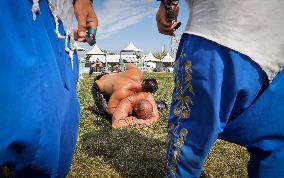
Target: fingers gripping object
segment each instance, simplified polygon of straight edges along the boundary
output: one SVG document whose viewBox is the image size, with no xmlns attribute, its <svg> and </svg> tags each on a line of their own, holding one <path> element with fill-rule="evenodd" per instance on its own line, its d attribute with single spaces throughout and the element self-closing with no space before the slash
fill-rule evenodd
<svg viewBox="0 0 284 178">
<path fill-rule="evenodd" d="M 90 46 L 94 46 L 92 45 L 96 44 L 96 37 L 95 39 L 96 33 L 96 29 L 89 27 L 87 30 L 85 38 L 87 42 Z"/>
<path fill-rule="evenodd" d="M 176 26 L 175 27 L 175 31 L 177 29 L 181 26 L 181 22 L 178 22 Z"/>
<path fill-rule="evenodd" d="M 174 20 L 175 20 L 174 11 L 173 13 L 172 5 L 178 5 L 179 0 L 158 0 L 156 1 L 161 1 L 165 7 L 166 9 L 167 21 L 170 22 Z M 176 26 L 175 25 L 175 29 L 177 29 L 181 26 L 181 22 L 178 22 Z"/>
</svg>

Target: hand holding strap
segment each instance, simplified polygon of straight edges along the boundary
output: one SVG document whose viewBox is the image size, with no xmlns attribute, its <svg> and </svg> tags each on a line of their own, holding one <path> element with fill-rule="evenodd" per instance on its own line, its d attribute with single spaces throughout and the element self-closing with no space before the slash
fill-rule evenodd
<svg viewBox="0 0 284 178">
<path fill-rule="evenodd" d="M 161 3 L 163 3 L 166 9 L 166 13 L 168 22 L 170 22 L 174 20 L 175 20 L 174 11 L 173 13 L 172 5 L 178 5 L 179 1 L 180 0 L 158 0 L 156 1 L 161 1 Z M 181 26 L 181 22 L 177 22 L 179 23 L 175 26 L 175 29 L 177 29 Z"/>
<path fill-rule="evenodd" d="M 95 39 L 96 33 L 96 29 L 89 27 L 87 30 L 85 38 L 87 42 L 90 46 L 94 46 L 92 45 L 96 44 L 96 37 Z"/>
</svg>

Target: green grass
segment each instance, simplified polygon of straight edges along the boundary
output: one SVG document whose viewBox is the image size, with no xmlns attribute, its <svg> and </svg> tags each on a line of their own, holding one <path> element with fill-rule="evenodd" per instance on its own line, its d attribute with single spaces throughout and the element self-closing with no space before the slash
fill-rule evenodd
<svg viewBox="0 0 284 178">
<path fill-rule="evenodd" d="M 93 106 L 94 102 L 90 91 L 94 79 L 94 75 L 90 77 L 86 75 L 80 83 L 79 98 L 81 105 L 81 119 L 78 140 L 71 170 L 67 178 L 104 178 L 109 177 L 113 178 L 128 177 L 164 177 L 166 169 L 166 158 L 167 134 L 166 130 L 167 126 L 167 118 L 169 111 L 160 113 L 161 118 L 155 125 L 138 129 L 134 128 L 113 130 L 110 123 L 107 119 L 96 116 L 93 112 Z M 224 141 L 218 140 L 210 153 L 205 165 L 202 177 L 247 177 L 246 164 L 248 159 L 248 155 L 245 149 L 241 147 Z M 159 84 L 159 89 L 155 95 L 155 99 L 162 100 L 170 105 L 173 86 L 173 78 L 172 74 L 146 73 L 147 76 L 156 78 Z"/>
<path fill-rule="evenodd" d="M 166 159 L 167 133 L 166 131 L 168 111 L 160 113 L 160 121 L 150 127 L 145 127 L 141 129 L 134 128 L 113 130 L 109 121 L 104 118 L 98 117 L 93 113 L 93 106 L 94 102 L 90 91 L 93 82 L 94 76 L 85 75 L 83 80 L 80 83 L 79 98 L 81 106 L 81 117 L 78 140 L 74 157 L 71 169 L 67 178 L 116 178 L 145 177 L 149 178 L 160 177 L 164 177 L 166 169 Z M 248 159 L 248 155 L 245 149 L 237 145 L 218 140 L 209 155 L 207 160 L 201 177 L 223 177 L 227 178 L 236 177 L 247 177 L 246 164 Z M 173 84 L 173 78 L 172 74 L 166 74 L 148 73 L 146 76 L 155 77 L 159 84 L 159 89 L 155 95 L 156 99 L 165 101 L 170 106 Z M 11 173 L 6 167 L 2 168 L 0 167 L 3 171 L 4 177 L 8 178 L 12 177 Z"/>
</svg>

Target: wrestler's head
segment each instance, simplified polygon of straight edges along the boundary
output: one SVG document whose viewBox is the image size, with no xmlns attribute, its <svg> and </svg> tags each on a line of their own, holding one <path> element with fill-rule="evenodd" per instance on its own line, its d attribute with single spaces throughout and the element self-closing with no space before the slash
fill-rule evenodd
<svg viewBox="0 0 284 178">
<path fill-rule="evenodd" d="M 134 106 L 134 112 L 135 116 L 139 119 L 149 119 L 151 116 L 153 111 L 153 107 L 151 103 L 147 100 L 144 99 L 137 101 Z"/>
<path fill-rule="evenodd" d="M 150 78 L 146 78 L 148 79 L 144 79 L 142 83 L 142 87 L 143 91 L 153 93 L 157 91 L 158 87 L 158 85 L 156 79 Z"/>
</svg>

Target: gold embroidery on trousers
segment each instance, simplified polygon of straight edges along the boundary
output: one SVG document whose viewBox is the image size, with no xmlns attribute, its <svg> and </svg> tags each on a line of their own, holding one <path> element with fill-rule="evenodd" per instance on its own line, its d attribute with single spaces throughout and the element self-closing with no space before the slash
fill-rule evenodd
<svg viewBox="0 0 284 178">
<path fill-rule="evenodd" d="M 180 127 L 182 122 L 186 119 L 190 119 L 190 106 L 194 105 L 194 103 L 190 97 L 195 95 L 192 84 L 192 62 L 188 61 L 183 62 L 183 60 L 186 56 L 183 50 L 179 56 L 179 60 L 176 60 L 175 65 L 175 91 L 172 103 L 175 103 L 173 109 L 173 114 L 175 117 L 173 123 L 169 123 L 169 147 L 170 149 L 168 153 L 171 157 L 167 162 L 170 171 L 174 177 L 176 177 L 177 165 L 181 152 L 183 146 L 188 134 L 188 130 L 186 128 L 182 128 L 179 133 L 177 138 L 175 138 Z"/>
</svg>

